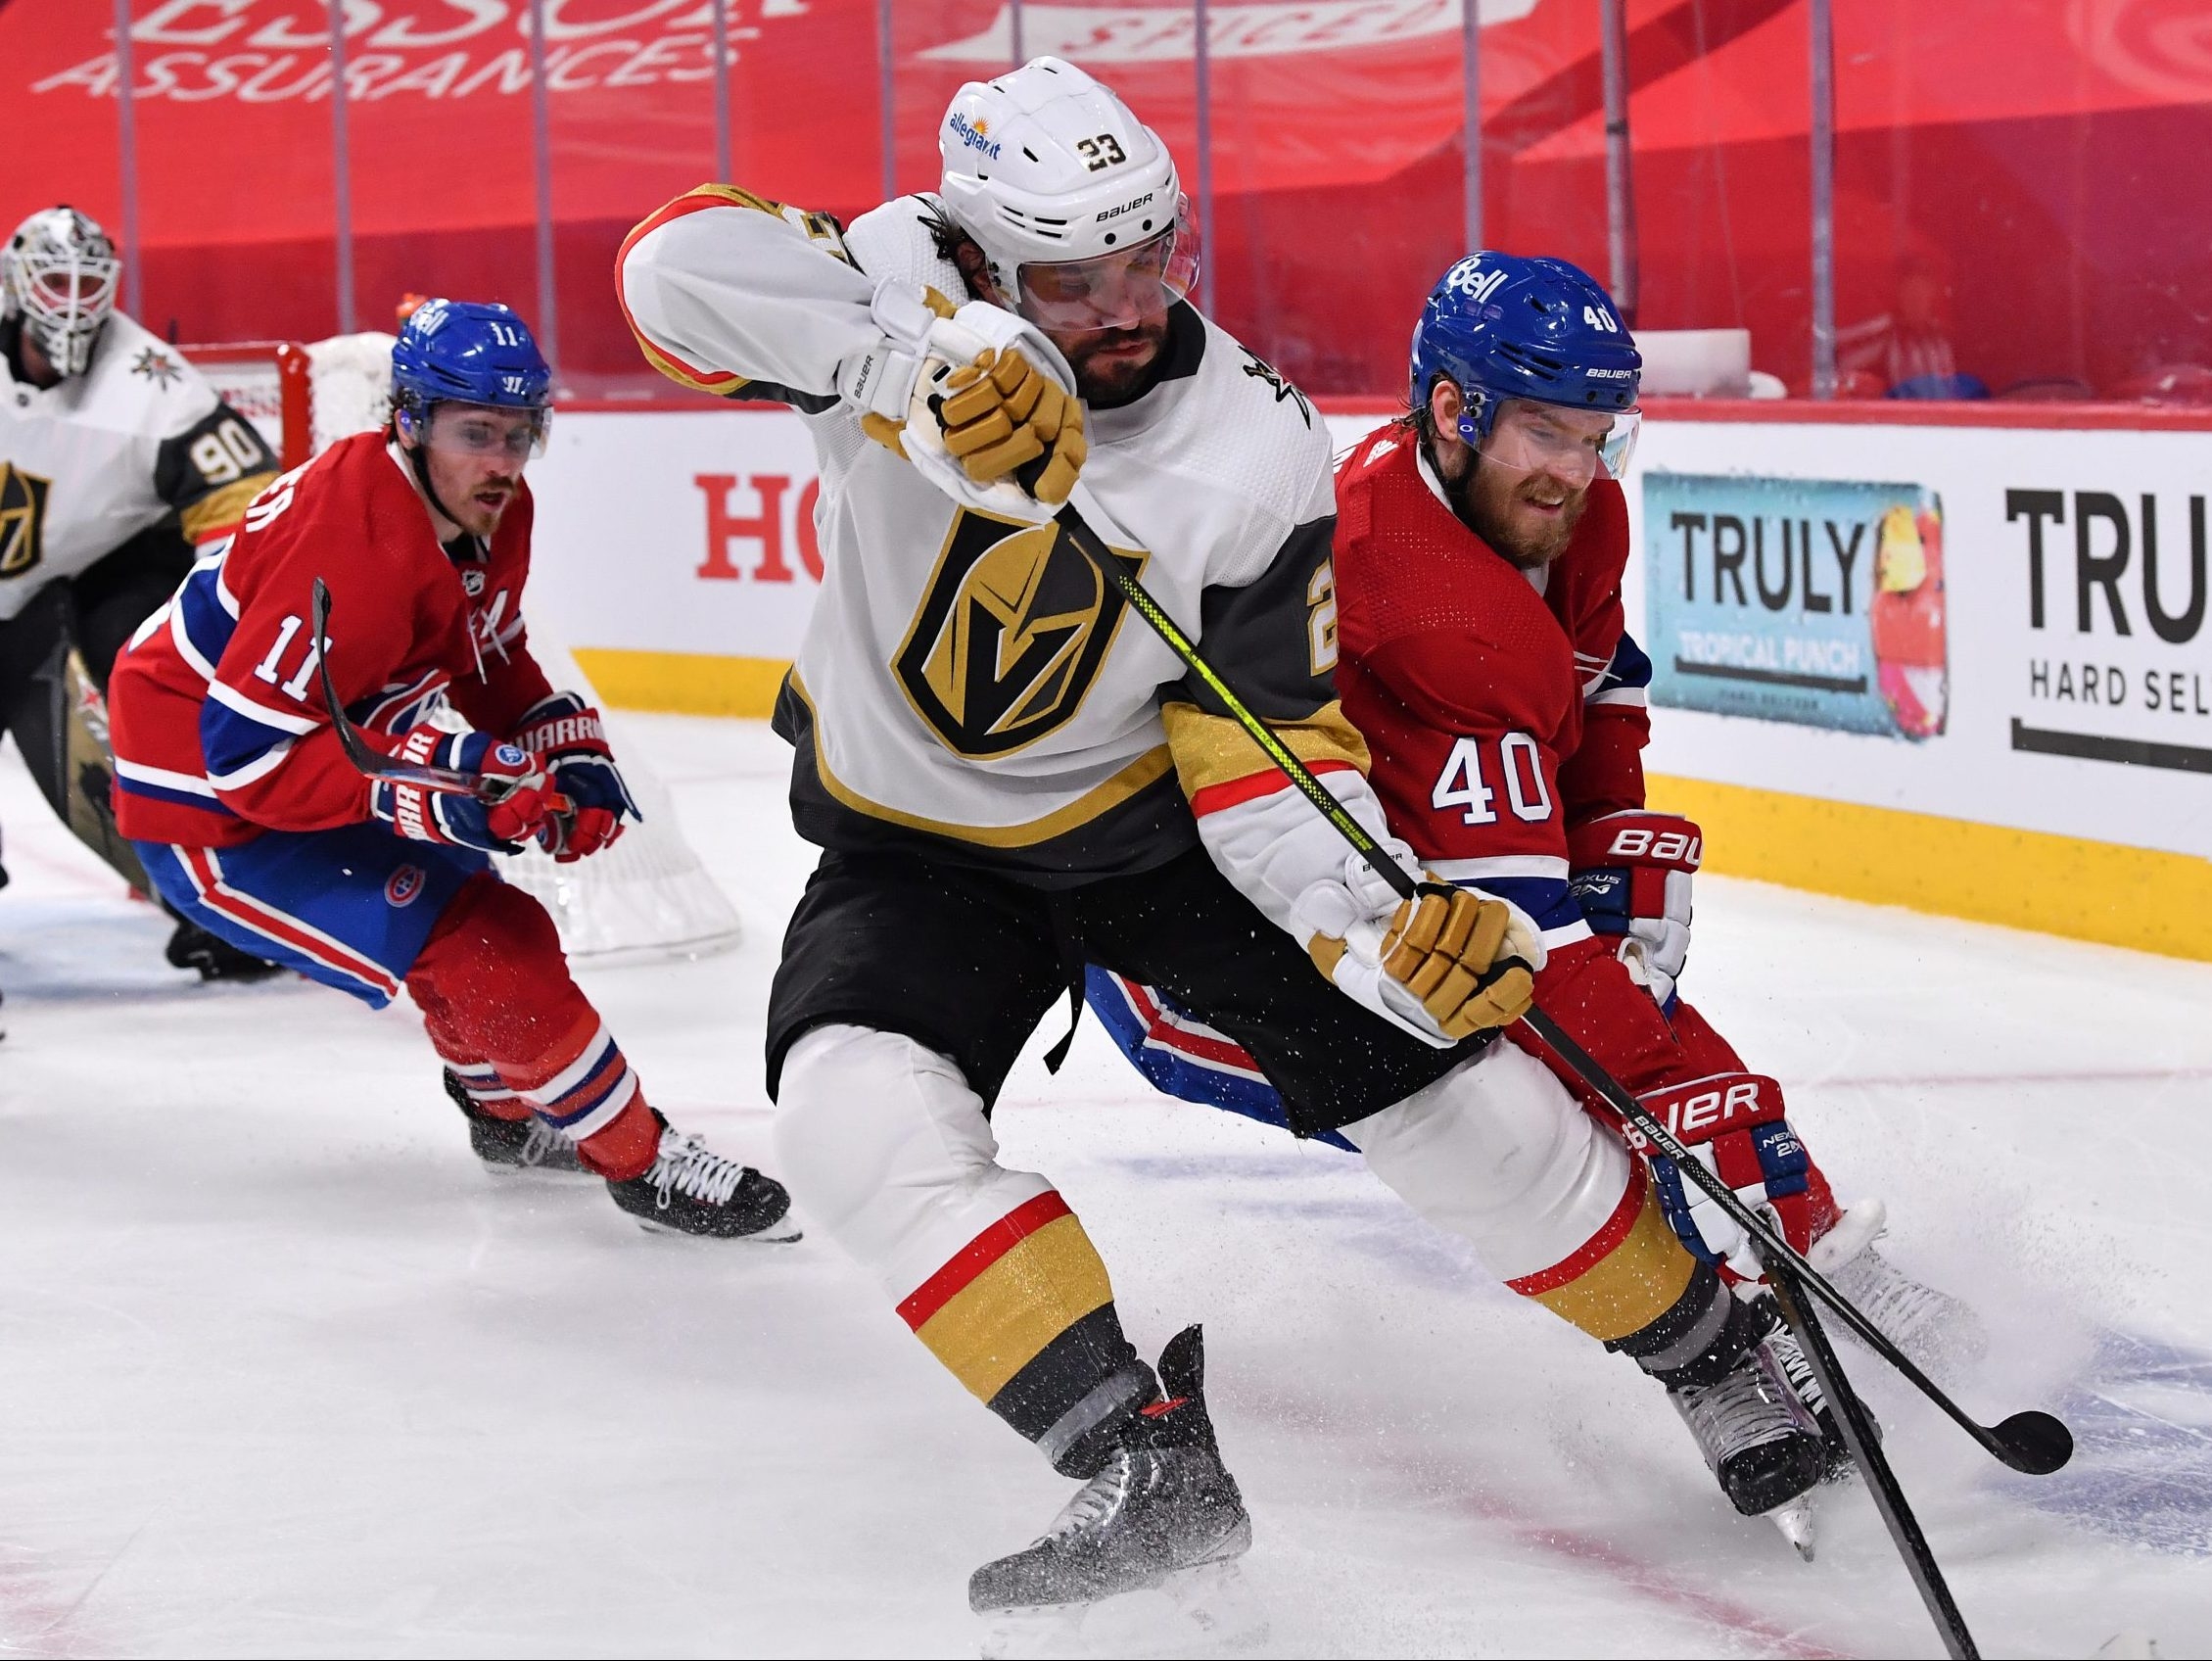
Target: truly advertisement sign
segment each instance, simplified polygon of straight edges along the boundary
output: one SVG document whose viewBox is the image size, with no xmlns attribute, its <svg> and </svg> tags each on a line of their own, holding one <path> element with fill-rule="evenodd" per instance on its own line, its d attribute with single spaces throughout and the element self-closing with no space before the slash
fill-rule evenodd
<svg viewBox="0 0 2212 1661">
<path fill-rule="evenodd" d="M 1653 661 L 1652 772 L 2203 857 L 2212 856 L 2212 431 L 2146 412 L 2139 429 L 2109 411 L 2041 413 L 1996 406 L 1942 414 L 1900 411 L 1898 418 L 1650 420 L 1627 490 L 1637 546 L 1627 580 L 1627 614 Z"/>
<path fill-rule="evenodd" d="M 2002 496 L 2026 596 L 2027 632 L 2020 645 L 2008 740 L 2014 750 L 2212 775 L 2212 630 L 2208 630 L 2206 495 L 2179 490 L 2130 492 L 2007 486 Z"/>
<path fill-rule="evenodd" d="M 1653 660 L 1655 704 L 1912 739 L 1928 739 L 1944 732 L 1949 699 L 1943 512 L 1940 494 L 1919 484 L 1722 476 L 1652 471 L 1642 478 L 1647 647 Z"/>
</svg>

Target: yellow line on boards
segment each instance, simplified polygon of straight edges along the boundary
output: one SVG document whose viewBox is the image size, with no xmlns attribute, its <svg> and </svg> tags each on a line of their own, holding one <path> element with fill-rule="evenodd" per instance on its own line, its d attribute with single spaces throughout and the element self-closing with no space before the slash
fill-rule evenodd
<svg viewBox="0 0 2212 1661">
<path fill-rule="evenodd" d="M 1705 870 L 1841 896 L 2187 958 L 2212 960 L 2212 860 L 1885 808 L 1768 791 L 1673 776 L 1652 776 L 1647 783 L 1652 806 L 1691 816 L 1705 830 Z"/>
<path fill-rule="evenodd" d="M 1696 819 L 1706 831 L 1706 869 L 1871 903 L 1893 905 L 2191 959 L 2212 961 L 2212 861 L 2189 856 L 1671 776 L 1653 775 L 1648 782 L 1652 805 Z M 789 663 L 777 659 L 576 647 L 573 654 L 606 704 L 623 708 L 704 715 L 767 718 Z"/>
<path fill-rule="evenodd" d="M 788 660 L 577 646 L 571 652 L 606 705 L 659 712 L 767 719 L 771 715 L 782 678 L 791 666 Z"/>
</svg>

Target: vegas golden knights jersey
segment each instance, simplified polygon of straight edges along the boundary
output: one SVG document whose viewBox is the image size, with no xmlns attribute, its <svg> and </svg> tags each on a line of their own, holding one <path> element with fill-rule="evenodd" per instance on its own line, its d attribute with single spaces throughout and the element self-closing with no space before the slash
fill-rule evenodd
<svg viewBox="0 0 2212 1661">
<path fill-rule="evenodd" d="M 801 833 L 825 847 L 906 847 L 1052 884 L 1151 868 L 1200 842 L 1192 803 L 1211 789 L 1216 806 L 1266 793 L 1241 782 L 1275 771 L 1055 525 L 1031 526 L 959 505 L 892 451 L 869 441 L 834 392 L 839 359 L 878 339 L 869 303 L 884 277 L 920 281 L 958 298 L 965 288 L 931 237 L 934 198 L 900 197 L 841 230 L 832 220 L 716 185 L 681 197 L 642 223 L 626 243 L 617 272 L 623 304 L 648 359 L 681 383 L 731 397 L 786 401 L 809 420 L 823 474 L 817 521 L 825 582 L 777 718 L 796 747 L 793 808 Z M 1129 406 L 1090 411 L 1085 482 L 1096 529 L 1250 706 L 1319 768 L 1363 769 L 1365 750 L 1335 705 L 1330 439 L 1309 401 L 1222 329 L 1177 304 L 1161 379 Z M 1365 793 L 1354 770 L 1337 788 Z"/>
<path fill-rule="evenodd" d="M 0 622 L 18 615 L 35 593 L 52 581 L 75 576 L 133 537 L 174 514 L 181 534 L 191 542 L 234 522 L 277 471 L 277 461 L 256 428 L 222 403 L 211 385 L 179 353 L 119 312 L 110 317 L 87 371 L 45 390 L 16 376 L 9 361 L 13 338 L 0 339 Z M 11 338 L 20 323 L 0 324 Z"/>
</svg>

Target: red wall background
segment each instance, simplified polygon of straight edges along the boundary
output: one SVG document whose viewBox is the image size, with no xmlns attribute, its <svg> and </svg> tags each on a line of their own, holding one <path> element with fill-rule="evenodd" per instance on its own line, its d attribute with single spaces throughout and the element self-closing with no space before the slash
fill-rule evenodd
<svg viewBox="0 0 2212 1661">
<path fill-rule="evenodd" d="M 1836 6 L 1838 319 L 1855 389 L 1877 394 L 1909 370 L 1945 365 L 2012 396 L 2212 396 L 2212 10 L 2189 0 L 1856 0 Z M 1316 393 L 1396 392 L 1414 307 L 1462 244 L 1462 69 L 1458 0 L 1262 1 L 1210 7 L 1215 243 L 1209 252 L 1221 319 Z M 140 266 L 146 320 L 191 339 L 321 335 L 336 331 L 330 45 L 323 0 L 133 0 Z M 1748 326 L 1758 367 L 1801 385 L 1810 368 L 1806 9 L 1803 0 L 1631 0 L 1629 54 L 1641 327 Z M 496 297 L 539 311 L 526 0 L 346 0 L 357 321 L 381 327 L 403 291 Z M 709 9 L 704 0 L 545 0 L 561 368 L 571 386 L 605 393 L 640 376 L 608 290 L 610 255 L 630 222 L 714 170 Z M 1488 0 L 1481 32 L 1485 241 L 1517 251 L 1561 254 L 1606 276 L 1601 91 L 1594 0 Z M 878 52 L 873 0 L 731 0 L 732 173 L 752 189 L 850 216 L 880 196 Z M 112 9 L 101 0 L 0 0 L 0 130 L 12 135 L 0 185 L 0 222 L 69 200 L 122 232 Z M 1197 107 L 1188 7 L 1068 4 L 1023 6 L 1024 49 L 1068 55 L 1115 85 L 1171 142 L 1195 190 Z M 1004 68 L 1012 48 L 1002 0 L 900 1 L 892 39 L 897 183 L 907 190 L 934 181 L 936 119 L 957 84 Z"/>
</svg>

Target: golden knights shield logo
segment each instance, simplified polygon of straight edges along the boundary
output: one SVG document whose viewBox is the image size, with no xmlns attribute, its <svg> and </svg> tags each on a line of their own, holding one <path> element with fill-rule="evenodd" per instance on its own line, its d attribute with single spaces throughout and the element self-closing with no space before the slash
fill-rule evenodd
<svg viewBox="0 0 2212 1661">
<path fill-rule="evenodd" d="M 1032 743 L 1071 720 L 1088 693 L 1123 621 L 1125 601 L 1056 524 L 1034 526 L 964 509 L 957 514 L 916 617 L 892 666 L 906 694 L 930 729 L 958 755 L 978 758 L 1003 756 Z M 1132 578 L 1142 573 L 1146 555 L 1113 550 Z"/>
<path fill-rule="evenodd" d="M 0 462 L 0 580 L 20 576 L 38 564 L 42 556 L 42 526 L 50 480 L 22 472 L 5 462 Z"/>
</svg>

